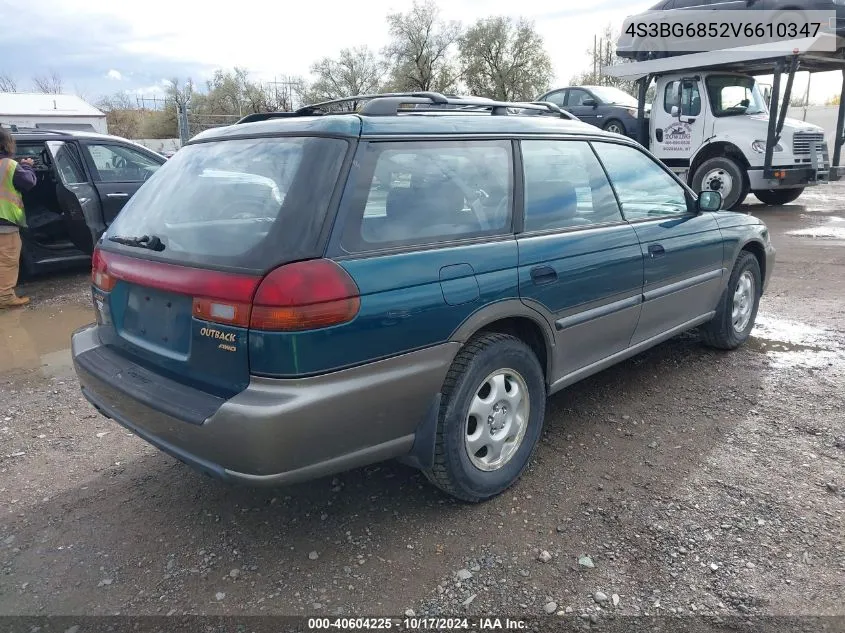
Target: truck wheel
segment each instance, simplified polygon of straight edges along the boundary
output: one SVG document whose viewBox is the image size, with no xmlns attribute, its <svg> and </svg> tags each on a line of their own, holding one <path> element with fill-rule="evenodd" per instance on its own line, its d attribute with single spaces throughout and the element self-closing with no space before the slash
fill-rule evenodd
<svg viewBox="0 0 845 633">
<path fill-rule="evenodd" d="M 697 192 L 708 190 L 717 191 L 722 194 L 723 202 L 722 209 L 729 210 L 739 206 L 748 194 L 748 187 L 743 169 L 730 158 L 722 157 L 716 157 L 708 160 L 698 167 L 692 179 L 692 187 Z"/>
<path fill-rule="evenodd" d="M 517 481 L 528 464 L 540 437 L 545 414 L 546 392 L 543 371 L 533 351 L 520 339 L 500 333 L 485 333 L 471 339 L 457 355 L 446 377 L 437 428 L 433 468 L 425 473 L 431 482 L 454 497 L 469 502 L 480 502 L 498 495 Z"/>
<path fill-rule="evenodd" d="M 776 206 L 788 204 L 798 199 L 804 193 L 804 188 L 796 188 L 792 189 L 761 190 L 752 192 L 762 202 L 767 205 L 771 205 Z"/>
<path fill-rule="evenodd" d="M 730 350 L 736 349 L 746 342 L 755 324 L 757 313 L 762 292 L 762 277 L 758 260 L 751 252 L 742 251 L 732 271 L 730 279 L 717 307 L 713 320 L 701 327 L 702 339 L 706 344 L 717 349 Z"/>
</svg>

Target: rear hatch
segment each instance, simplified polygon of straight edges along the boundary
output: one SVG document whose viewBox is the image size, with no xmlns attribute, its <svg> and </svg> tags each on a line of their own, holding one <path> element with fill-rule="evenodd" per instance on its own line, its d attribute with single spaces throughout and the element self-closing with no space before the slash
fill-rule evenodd
<svg viewBox="0 0 845 633">
<path fill-rule="evenodd" d="M 94 296 L 102 342 L 115 351 L 148 369 L 179 382 L 227 398 L 242 390 L 249 382 L 249 328 L 253 299 L 266 273 L 284 264 L 319 257 L 329 210 L 350 143 L 342 139 L 318 137 L 277 137 L 209 141 L 188 145 L 178 152 L 136 193 L 109 228 L 94 255 Z"/>
</svg>

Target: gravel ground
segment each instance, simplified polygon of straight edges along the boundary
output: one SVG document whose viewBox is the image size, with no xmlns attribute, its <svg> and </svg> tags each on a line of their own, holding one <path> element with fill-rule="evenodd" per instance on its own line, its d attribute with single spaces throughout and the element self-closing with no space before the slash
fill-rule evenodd
<svg viewBox="0 0 845 633">
<path fill-rule="evenodd" d="M 432 488 L 413 470 L 391 462 L 298 486 L 258 491 L 221 485 L 165 456 L 98 414 L 80 396 L 67 353 L 69 332 L 92 319 L 85 273 L 39 280 L 25 288 L 34 298 L 33 307 L 0 317 L 0 614 L 237 614 L 450 615 L 497 613 L 524 616 L 603 618 L 607 615 L 845 615 L 845 424 L 845 325 L 845 186 L 838 183 L 784 208 L 746 207 L 770 224 L 779 260 L 752 342 L 735 353 L 712 352 L 688 334 L 576 385 L 549 399 L 545 431 L 535 460 L 519 484 L 499 498 L 475 507 L 456 503 Z"/>
</svg>

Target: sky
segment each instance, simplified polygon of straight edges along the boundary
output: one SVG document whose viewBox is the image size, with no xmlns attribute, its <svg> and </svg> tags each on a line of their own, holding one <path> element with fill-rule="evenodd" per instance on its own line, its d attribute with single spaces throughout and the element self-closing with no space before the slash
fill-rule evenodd
<svg viewBox="0 0 845 633">
<path fill-rule="evenodd" d="M 387 43 L 386 14 L 408 11 L 413 0 L 389 0 L 301 2 L 251 2 L 242 11 L 239 4 L 221 3 L 221 9 L 212 9 L 210 3 L 193 0 L 145 0 L 140 3 L 109 0 L 40 0 L 36 3 L 0 0 L 0 73 L 16 78 L 19 91 L 31 90 L 33 76 L 57 72 L 62 78 L 66 92 L 76 92 L 90 101 L 119 92 L 153 97 L 162 94 L 170 77 L 191 78 L 200 84 L 218 68 L 246 67 L 254 78 L 265 81 L 285 75 L 308 75 L 311 64 L 322 56 L 335 56 L 343 48 L 366 44 L 377 51 Z M 469 23 L 495 14 L 533 19 L 553 61 L 557 78 L 551 88 L 566 86 L 572 77 L 591 63 L 585 52 L 593 45 L 593 38 L 609 24 L 618 29 L 625 17 L 649 7 L 655 0 L 535 0 L 521 3 L 508 0 L 440 0 L 443 17 Z M 839 92 L 841 74 L 816 75 L 812 80 L 811 100 L 822 103 Z M 806 75 L 797 77 L 795 91 L 801 95 L 806 86 Z"/>
</svg>

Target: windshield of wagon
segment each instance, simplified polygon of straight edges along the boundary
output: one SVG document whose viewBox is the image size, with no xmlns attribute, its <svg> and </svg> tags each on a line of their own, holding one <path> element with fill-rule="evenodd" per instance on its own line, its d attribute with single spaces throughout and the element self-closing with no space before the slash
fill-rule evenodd
<svg viewBox="0 0 845 633">
<path fill-rule="evenodd" d="M 712 75 L 706 78 L 707 90 L 713 113 L 717 117 L 762 114 L 767 113 L 767 107 L 755 79 L 751 77 L 731 75 Z"/>
</svg>

